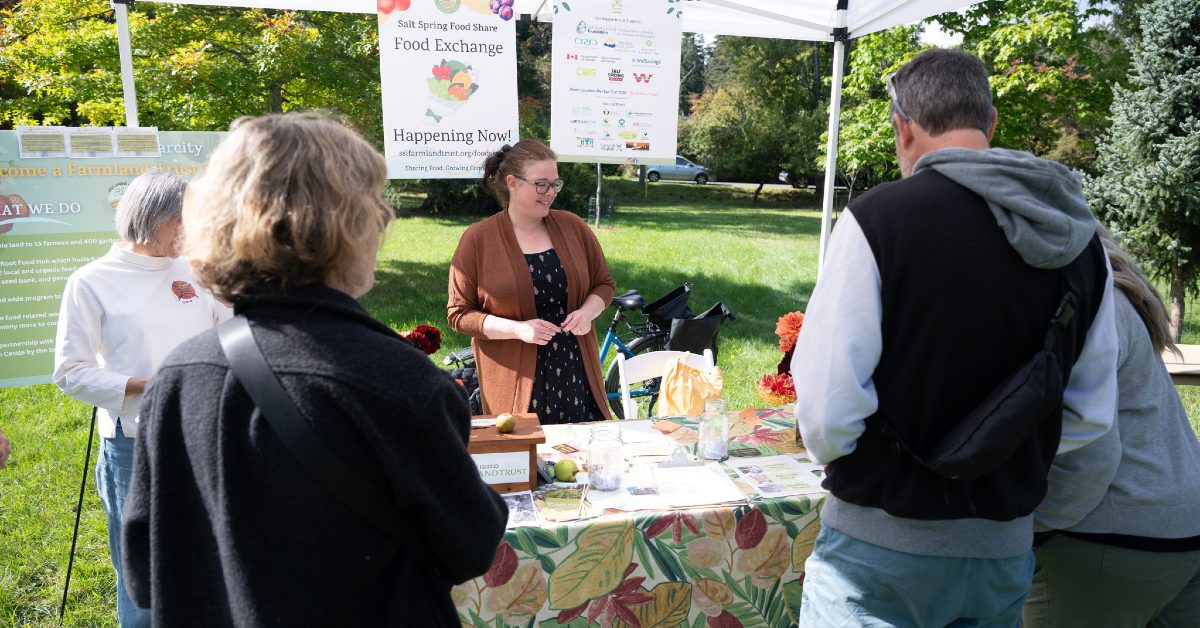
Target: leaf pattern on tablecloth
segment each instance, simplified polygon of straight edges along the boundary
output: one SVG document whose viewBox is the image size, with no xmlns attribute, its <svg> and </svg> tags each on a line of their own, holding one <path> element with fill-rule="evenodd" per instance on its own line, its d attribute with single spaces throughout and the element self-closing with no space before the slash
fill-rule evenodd
<svg viewBox="0 0 1200 628">
<path fill-rule="evenodd" d="M 767 522 L 761 511 L 752 507 L 737 523 L 735 537 L 738 547 L 743 550 L 753 548 L 759 544 L 767 530 Z"/>
<path fill-rule="evenodd" d="M 797 443 L 795 428 L 786 428 L 780 429 L 764 424 L 759 424 L 749 433 L 731 436 L 731 442 L 746 446 L 763 446 L 780 453 L 798 453 L 805 450 Z"/>
<path fill-rule="evenodd" d="M 547 598 L 547 584 L 539 562 L 529 561 L 517 568 L 510 580 L 503 585 L 491 589 L 488 594 L 483 609 L 494 614 L 499 614 L 507 624 L 523 624 L 541 609 Z"/>
<path fill-rule="evenodd" d="M 790 541 L 785 530 L 781 528 L 774 528 L 766 533 L 761 543 L 749 549 L 740 550 L 735 559 L 735 571 L 750 575 L 753 583 L 758 587 L 767 588 L 780 578 L 790 565 L 791 552 Z"/>
<path fill-rule="evenodd" d="M 688 543 L 686 547 L 686 557 L 691 564 L 697 567 L 709 569 L 723 566 L 728 563 L 731 553 L 731 549 L 728 541 L 716 538 L 698 538 Z"/>
<path fill-rule="evenodd" d="M 633 513 L 580 521 L 508 530 L 486 574 L 452 588 L 452 599 L 463 625 L 475 628 L 520 625 L 542 628 L 580 628 L 642 626 L 780 628 L 797 625 L 804 580 L 802 570 L 821 526 L 816 514 L 824 499 L 821 495 L 753 500 L 752 505 L 714 507 L 678 511 Z M 731 414 L 731 423 L 746 426 L 734 430 L 734 438 L 743 437 L 739 445 L 753 447 L 765 456 L 794 450 L 794 419 L 776 411 Z M 668 436 L 694 452 L 697 420 L 683 417 L 671 419 L 681 426 Z"/>
<path fill-rule="evenodd" d="M 654 601 L 654 597 L 648 594 L 641 585 L 646 577 L 629 577 L 638 567 L 637 563 L 632 563 L 625 569 L 623 581 L 612 591 L 606 595 L 596 598 L 577 607 L 560 612 L 557 618 L 558 622 L 563 624 L 573 622 L 586 612 L 588 624 L 597 623 L 603 628 L 609 628 L 615 624 L 639 626 L 636 610 Z"/>
<path fill-rule="evenodd" d="M 798 625 L 803 592 L 803 573 L 800 580 L 787 583 L 783 587 L 783 592 L 786 605 L 787 616 L 793 625 Z"/>
<path fill-rule="evenodd" d="M 674 511 L 661 516 L 647 527 L 645 532 L 648 539 L 657 537 L 668 529 L 672 529 L 672 539 L 677 546 L 682 538 L 682 530 L 685 526 L 693 534 L 700 537 L 700 531 L 693 515 L 685 511 Z"/>
<path fill-rule="evenodd" d="M 687 583 L 668 583 L 659 584 L 650 590 L 641 587 L 640 592 L 651 597 L 652 602 L 632 608 L 637 623 L 618 620 L 612 624 L 616 627 L 664 628 L 679 626 L 687 620 L 691 607 L 691 585 Z"/>
<path fill-rule="evenodd" d="M 816 516 L 808 518 L 807 526 L 802 528 L 793 541 L 792 554 L 792 566 L 795 571 L 803 573 L 805 562 L 812 552 L 815 544 L 816 538 L 820 530 L 820 524 Z"/>
<path fill-rule="evenodd" d="M 698 578 L 693 582 L 692 597 L 693 603 L 705 614 L 709 616 L 717 616 L 721 614 L 725 606 L 732 603 L 734 599 L 734 595 L 731 589 L 722 582 L 705 578 Z"/>
<path fill-rule="evenodd" d="M 717 538 L 725 538 L 734 532 L 736 525 L 736 519 L 732 510 L 706 510 L 701 518 L 703 522 L 705 533 L 709 536 Z"/>
<path fill-rule="evenodd" d="M 484 583 L 491 587 L 496 587 L 506 584 L 511 578 L 517 569 L 518 561 L 512 546 L 505 541 L 501 541 L 491 566 L 483 576 Z"/>
<path fill-rule="evenodd" d="M 706 624 L 710 628 L 744 628 L 744 624 L 736 617 L 728 611 L 724 611 L 717 616 L 708 618 Z"/>
<path fill-rule="evenodd" d="M 633 549 L 632 544 L 633 522 L 627 518 L 609 522 L 597 523 L 583 531 L 576 540 L 578 549 L 557 566 L 550 578 L 550 608 L 555 609 L 569 609 L 577 607 L 591 599 L 611 591 L 622 581 L 622 575 L 631 562 Z"/>
</svg>

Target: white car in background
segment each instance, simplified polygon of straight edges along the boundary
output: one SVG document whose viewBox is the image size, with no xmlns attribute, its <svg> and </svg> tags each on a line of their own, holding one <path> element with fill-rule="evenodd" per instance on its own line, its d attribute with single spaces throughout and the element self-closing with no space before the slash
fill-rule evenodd
<svg viewBox="0 0 1200 628">
<path fill-rule="evenodd" d="M 648 166 L 647 177 L 648 182 L 656 182 L 661 179 L 672 180 L 694 181 L 699 184 L 705 184 L 710 180 L 711 176 L 708 170 L 704 167 L 696 164 L 681 156 L 677 156 L 675 165 L 664 165 Z"/>
</svg>

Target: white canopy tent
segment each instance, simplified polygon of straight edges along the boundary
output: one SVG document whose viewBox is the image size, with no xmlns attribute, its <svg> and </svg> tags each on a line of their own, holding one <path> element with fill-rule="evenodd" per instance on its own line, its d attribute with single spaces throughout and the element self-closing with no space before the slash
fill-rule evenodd
<svg viewBox="0 0 1200 628">
<path fill-rule="evenodd" d="M 684 0 L 680 5 L 684 31 L 716 35 L 732 35 L 814 41 L 834 41 L 834 48 L 821 234 L 818 262 L 818 276 L 823 265 L 830 230 L 834 196 L 842 79 L 845 62 L 845 42 L 853 38 L 975 4 L 978 0 Z M 376 12 L 376 0 L 155 0 L 161 2 L 186 4 L 364 13 Z M 116 13 L 127 121 L 127 126 L 138 126 L 136 97 L 131 61 L 127 6 L 134 0 L 111 0 Z M 514 0 L 514 13 L 530 16 L 539 21 L 553 21 L 553 0 Z M 636 5 L 637 0 L 627 0 L 626 11 Z"/>
</svg>

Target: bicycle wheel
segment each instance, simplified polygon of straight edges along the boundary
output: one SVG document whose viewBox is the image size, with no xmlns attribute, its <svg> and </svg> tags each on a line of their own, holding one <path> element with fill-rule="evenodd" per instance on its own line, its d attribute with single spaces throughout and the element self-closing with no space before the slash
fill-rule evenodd
<svg viewBox="0 0 1200 628">
<path fill-rule="evenodd" d="M 638 416 L 644 418 L 652 416 L 653 409 L 657 399 L 661 377 L 631 384 L 631 393 L 632 399 L 638 408 Z M 665 337 L 661 336 L 639 337 L 628 345 L 631 352 L 635 355 L 653 351 L 663 350 L 665 346 Z M 610 363 L 605 378 L 605 386 L 606 394 L 620 393 L 620 376 L 617 361 L 615 357 Z M 612 414 L 615 419 L 625 419 L 620 395 L 608 399 Z"/>
</svg>

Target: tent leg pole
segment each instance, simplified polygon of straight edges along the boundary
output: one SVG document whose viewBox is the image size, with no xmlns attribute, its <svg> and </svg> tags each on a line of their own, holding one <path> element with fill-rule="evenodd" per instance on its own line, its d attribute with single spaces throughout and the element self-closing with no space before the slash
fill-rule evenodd
<svg viewBox="0 0 1200 628">
<path fill-rule="evenodd" d="M 832 212 L 835 194 L 838 146 L 838 131 L 840 115 L 842 82 L 844 73 L 845 41 L 834 41 L 833 61 L 828 130 L 828 140 L 826 153 L 821 226 L 818 265 L 818 282 L 823 269 L 831 228 Z"/>
<path fill-rule="evenodd" d="M 112 5 L 114 11 L 117 27 L 119 54 L 126 119 L 126 127 L 140 127 L 138 120 L 138 110 L 133 71 L 131 49 L 131 42 L 128 18 L 128 7 L 126 3 L 120 0 L 113 0 Z"/>
</svg>

